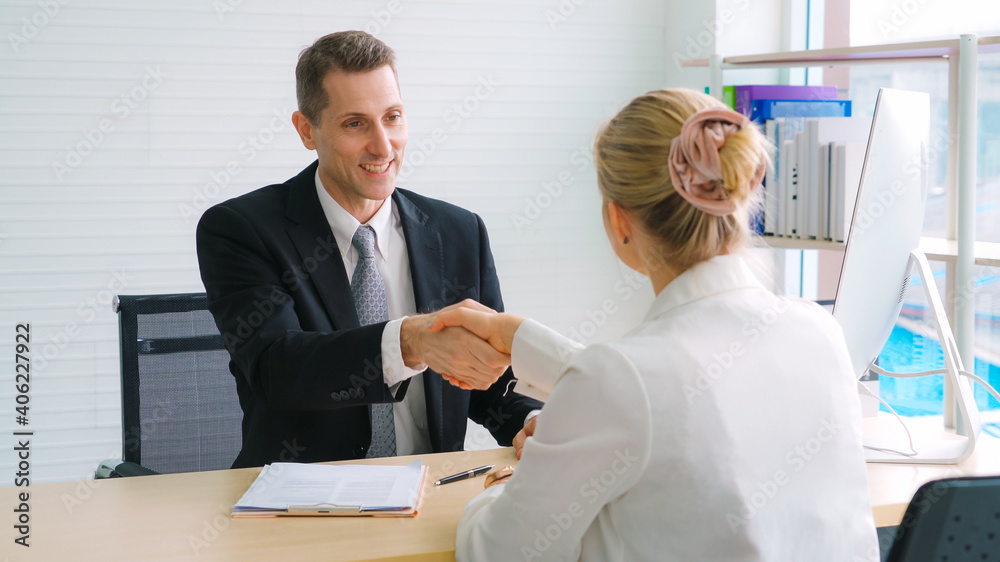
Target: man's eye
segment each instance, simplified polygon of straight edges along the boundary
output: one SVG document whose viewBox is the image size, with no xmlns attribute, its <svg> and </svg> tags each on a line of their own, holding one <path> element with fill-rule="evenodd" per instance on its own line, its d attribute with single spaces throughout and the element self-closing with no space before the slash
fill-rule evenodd
<svg viewBox="0 0 1000 562">
<path fill-rule="evenodd" d="M 402 117 L 403 116 L 396 114 L 398 115 L 392 115 L 388 116 L 388 120 L 391 121 L 397 121 L 401 119 Z"/>
<path fill-rule="evenodd" d="M 361 121 L 354 121 L 352 122 L 347 123 L 347 127 L 352 128 L 358 128 L 363 125 Z"/>
</svg>

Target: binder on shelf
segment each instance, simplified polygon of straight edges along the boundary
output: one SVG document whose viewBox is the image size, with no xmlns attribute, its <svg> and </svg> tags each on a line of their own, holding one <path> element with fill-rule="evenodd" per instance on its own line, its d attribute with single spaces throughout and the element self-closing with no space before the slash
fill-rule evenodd
<svg viewBox="0 0 1000 562">
<path fill-rule="evenodd" d="M 735 105 L 734 109 L 751 118 L 752 102 L 756 100 L 802 100 L 806 101 L 817 100 L 837 100 L 837 86 L 799 86 L 777 85 L 740 85 L 734 87 L 735 93 Z"/>
<path fill-rule="evenodd" d="M 867 141 L 834 142 L 831 151 L 831 239 L 837 242 L 844 242 L 849 232 L 861 179 L 861 175 L 867 146 Z"/>
<path fill-rule="evenodd" d="M 767 119 L 782 117 L 851 117 L 851 100 L 804 101 L 763 99 L 752 101 L 750 120 L 762 124 Z"/>
<path fill-rule="evenodd" d="M 246 492 L 234 506 L 232 512 L 232 518 L 259 518 L 283 516 L 352 516 L 411 517 L 417 514 L 428 470 L 419 460 L 404 466 L 368 465 L 333 465 L 290 463 L 273 463 L 265 466 Z"/>
<path fill-rule="evenodd" d="M 808 134 L 805 130 L 796 133 L 794 142 L 796 165 L 796 198 L 795 237 L 802 239 L 810 238 L 810 220 L 809 211 L 811 207 L 810 197 L 814 197 L 809 188 L 810 168 L 810 155 L 808 139 Z"/>
<path fill-rule="evenodd" d="M 830 177 L 830 153 L 831 143 L 826 143 L 819 146 L 818 155 L 818 160 L 816 168 L 818 175 L 818 224 L 817 239 L 824 240 L 830 240 L 830 219 L 829 215 L 830 199 L 831 190 L 829 181 Z"/>
<path fill-rule="evenodd" d="M 736 105 L 735 98 L 736 95 L 735 90 L 736 86 L 723 86 L 723 94 L 722 101 L 731 109 L 735 109 Z"/>
<path fill-rule="evenodd" d="M 796 152 L 794 140 L 783 140 L 781 148 L 782 173 L 778 183 L 783 182 L 784 194 L 784 208 L 783 237 L 794 237 L 796 233 L 797 178 L 796 173 Z"/>
<path fill-rule="evenodd" d="M 795 184 L 790 179 L 793 172 L 796 158 L 794 151 L 782 150 L 786 141 L 794 141 L 795 133 L 805 129 L 805 120 L 800 118 L 779 118 L 765 122 L 765 134 L 774 145 L 773 165 L 765 178 L 765 201 L 767 205 L 765 211 L 765 224 L 769 216 L 774 230 L 767 231 L 765 226 L 765 233 L 777 236 L 792 236 L 796 223 L 794 214 L 795 204 Z"/>
<path fill-rule="evenodd" d="M 779 155 L 777 149 L 772 158 L 772 162 L 765 172 L 763 206 L 764 220 L 763 235 L 774 235 L 779 232 L 781 216 L 779 212 L 779 199 L 782 195 L 777 183 L 778 178 Z M 776 120 L 768 120 L 765 124 L 765 136 L 772 146 L 778 147 L 778 125 Z"/>
<path fill-rule="evenodd" d="M 807 199 L 809 207 L 806 212 L 808 223 L 806 233 L 808 237 L 822 240 L 830 238 L 830 212 L 829 149 L 824 152 L 824 146 L 834 142 L 867 141 L 871 126 L 871 119 L 867 117 L 823 117 L 806 119 L 808 162 L 806 168 L 808 175 L 805 179 L 804 188 L 808 194 Z"/>
</svg>

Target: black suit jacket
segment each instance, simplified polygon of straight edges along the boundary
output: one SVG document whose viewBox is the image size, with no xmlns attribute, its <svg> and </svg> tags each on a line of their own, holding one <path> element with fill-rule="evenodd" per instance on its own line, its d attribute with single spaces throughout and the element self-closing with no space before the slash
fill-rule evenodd
<svg viewBox="0 0 1000 562">
<path fill-rule="evenodd" d="M 339 251 L 315 191 L 316 162 L 285 183 L 268 186 L 212 207 L 201 217 L 197 231 L 198 258 L 210 308 L 228 348 L 243 414 L 243 447 L 232 467 L 258 466 L 275 461 L 313 462 L 364 458 L 371 440 L 368 404 L 402 400 L 409 382 L 402 382 L 394 398 L 383 381 L 381 358 L 382 323 L 359 327 L 348 278 Z M 503 309 L 499 286 L 484 224 L 477 215 L 452 205 L 397 188 L 392 196 L 398 209 L 406 242 L 417 311 L 428 313 L 469 297 L 497 310 Z M 510 370 L 486 391 L 465 391 L 451 385 L 429 369 L 423 375 L 431 446 L 436 453 L 463 449 L 467 417 L 486 426 L 501 445 L 509 445 L 531 410 L 542 406 L 537 402 L 506 390 L 513 376 Z"/>
</svg>

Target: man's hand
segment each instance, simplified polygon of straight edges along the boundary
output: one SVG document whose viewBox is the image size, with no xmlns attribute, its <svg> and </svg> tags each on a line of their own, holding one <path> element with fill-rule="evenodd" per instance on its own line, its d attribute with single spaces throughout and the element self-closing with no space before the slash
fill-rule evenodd
<svg viewBox="0 0 1000 562">
<path fill-rule="evenodd" d="M 428 328 L 438 315 L 458 309 L 471 309 L 483 314 L 497 314 L 490 309 L 470 299 L 462 302 L 444 309 L 437 314 L 419 315 L 406 318 L 401 325 L 400 346 L 404 362 L 407 366 L 426 365 L 460 388 L 484 390 L 490 387 L 504 372 L 510 363 L 509 355 L 500 352 L 471 332 L 459 326 L 432 331 Z"/>
<path fill-rule="evenodd" d="M 538 416 L 536 415 L 529 420 L 518 434 L 514 437 L 513 442 L 518 460 L 521 458 L 523 448 L 527 438 L 532 436 L 536 428 Z"/>
</svg>

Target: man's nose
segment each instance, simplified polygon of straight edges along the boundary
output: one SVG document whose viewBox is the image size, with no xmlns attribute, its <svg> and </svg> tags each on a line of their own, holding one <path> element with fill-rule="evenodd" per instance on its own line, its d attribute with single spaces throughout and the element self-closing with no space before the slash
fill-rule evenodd
<svg viewBox="0 0 1000 562">
<path fill-rule="evenodd" d="M 392 154 L 392 147 L 388 133 L 385 128 L 380 124 L 373 128 L 373 133 L 369 145 L 369 151 L 378 158 L 386 158 Z"/>
</svg>

